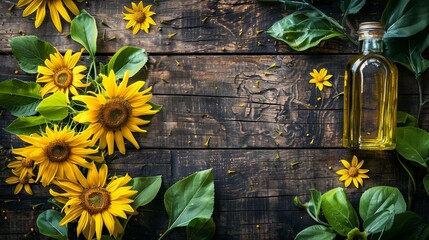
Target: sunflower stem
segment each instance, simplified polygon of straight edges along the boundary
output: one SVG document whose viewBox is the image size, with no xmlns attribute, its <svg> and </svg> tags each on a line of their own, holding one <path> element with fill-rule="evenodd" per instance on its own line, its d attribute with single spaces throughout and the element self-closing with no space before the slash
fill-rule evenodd
<svg viewBox="0 0 429 240">
<path fill-rule="evenodd" d="M 413 198 L 414 195 L 417 190 L 416 189 L 416 183 L 411 171 L 401 160 L 397 153 L 396 152 L 396 157 L 401 165 L 405 170 L 409 176 L 408 187 L 408 192 L 407 209 L 409 210 L 412 208 Z"/>
</svg>

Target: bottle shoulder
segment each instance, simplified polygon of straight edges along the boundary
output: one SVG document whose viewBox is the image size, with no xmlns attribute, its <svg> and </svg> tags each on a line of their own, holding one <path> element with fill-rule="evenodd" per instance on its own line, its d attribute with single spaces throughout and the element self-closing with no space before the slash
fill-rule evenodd
<svg viewBox="0 0 429 240">
<path fill-rule="evenodd" d="M 374 64 L 381 64 L 386 65 L 390 68 L 395 71 L 397 71 L 397 69 L 395 63 L 388 58 L 382 54 L 378 53 L 371 52 L 364 54 L 362 54 L 362 53 L 356 56 L 349 61 L 347 65 L 349 69 L 358 68 L 363 65 Z"/>
</svg>

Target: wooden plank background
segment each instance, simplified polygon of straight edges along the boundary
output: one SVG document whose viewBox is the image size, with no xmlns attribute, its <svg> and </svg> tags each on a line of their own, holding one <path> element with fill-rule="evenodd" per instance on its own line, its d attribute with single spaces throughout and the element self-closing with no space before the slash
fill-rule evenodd
<svg viewBox="0 0 429 240">
<path fill-rule="evenodd" d="M 153 101 L 164 106 L 163 110 L 153 118 L 152 123 L 144 127 L 149 133 L 135 135 L 143 149 L 137 151 L 128 144 L 127 156 L 116 155 L 116 159 L 109 165 L 110 172 L 120 174 L 129 173 L 132 177 L 163 175 L 163 186 L 157 198 L 134 218 L 127 229 L 126 239 L 155 239 L 165 230 L 168 224 L 162 198 L 166 189 L 178 180 L 194 172 L 212 167 L 215 175 L 215 206 L 214 219 L 217 225 L 215 239 L 292 239 L 299 231 L 313 223 L 306 213 L 292 204 L 295 195 L 306 201 L 309 196 L 309 188 L 314 187 L 322 191 L 341 186 L 335 171 L 341 168 L 340 159 L 350 159 L 355 154 L 365 161 L 365 167 L 370 169 L 370 177 L 361 189 L 347 188 L 346 192 L 356 207 L 363 190 L 376 185 L 396 186 L 406 195 L 408 179 L 392 151 L 351 151 L 341 147 L 343 97 L 336 95 L 343 89 L 343 74 L 345 63 L 356 54 L 357 48 L 344 39 L 334 39 L 306 52 L 295 52 L 259 30 L 266 30 L 289 11 L 281 4 L 260 3 L 254 0 L 169 0 L 145 1 L 157 13 L 154 18 L 157 23 L 148 34 L 140 33 L 136 35 L 125 29 L 126 22 L 122 18 L 123 6 L 131 3 L 122 1 L 93 0 L 78 5 L 96 18 L 99 29 L 97 60 L 106 62 L 123 45 L 143 46 L 150 54 L 147 71 L 142 71 L 135 79 L 144 78 L 153 89 Z M 35 76 L 15 71 L 19 68 L 8 44 L 10 38 L 24 34 L 33 35 L 50 42 L 61 51 L 81 49 L 68 37 L 69 25 L 63 22 L 64 33 L 57 33 L 48 17 L 39 29 L 34 29 L 34 16 L 22 18 L 22 9 L 7 10 L 18 1 L 5 0 L 0 3 L 0 80 L 15 78 L 34 80 Z M 9 170 L 0 171 L 0 239 L 44 238 L 36 231 L 32 233 L 38 213 L 53 207 L 45 201 L 49 196 L 46 188 L 34 186 L 35 196 L 13 195 L 14 187 L 6 185 L 4 181 L 10 174 Z M 417 112 L 417 89 L 411 74 L 400 66 L 399 109 L 413 114 Z M 386 1 L 367 1 L 363 14 L 351 17 L 348 25 L 353 32 L 359 22 L 378 20 Z M 3 130 L 14 118 L 5 111 L 0 116 L 0 148 L 3 159 L 12 146 L 17 147 L 24 145 L 17 138 Z M 336 88 L 327 88 L 321 93 L 309 81 L 309 71 L 325 67 L 334 75 L 331 81 Z M 418 191 L 413 208 L 429 221 L 429 199 L 423 191 Z M 319 3 L 318 7 L 331 16 L 340 17 L 339 9 L 327 3 Z M 425 110 L 422 117 L 423 126 L 428 129 L 429 113 Z M 169 239 L 185 239 L 184 232 L 179 231 Z M 425 84 L 423 93 L 429 98 L 429 89 Z M 210 147 L 203 144 L 210 137 Z M 170 33 L 177 33 L 173 38 L 167 38 Z M 274 62 L 277 67 L 269 68 Z M 292 161 L 300 164 L 291 166 Z"/>
</svg>

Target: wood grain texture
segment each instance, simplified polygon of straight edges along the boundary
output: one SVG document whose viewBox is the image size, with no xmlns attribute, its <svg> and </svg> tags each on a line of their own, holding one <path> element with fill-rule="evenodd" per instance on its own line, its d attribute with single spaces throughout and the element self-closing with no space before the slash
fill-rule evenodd
<svg viewBox="0 0 429 240">
<path fill-rule="evenodd" d="M 342 168 L 340 159 L 350 160 L 354 153 L 344 149 L 279 149 L 275 150 L 259 149 L 214 150 L 210 149 L 204 150 L 130 150 L 126 157 L 118 158 L 109 163 L 109 172 L 119 174 L 129 173 L 133 177 L 140 176 L 163 175 L 163 188 L 154 202 L 142 209 L 142 213 L 132 220 L 127 236 L 138 239 L 137 236 L 144 236 L 148 239 L 154 239 L 167 227 L 166 214 L 162 204 L 162 196 L 169 185 L 199 170 L 213 168 L 215 180 L 215 189 L 216 195 L 214 219 L 217 225 L 216 239 L 291 239 L 304 227 L 313 223 L 304 211 L 293 205 L 293 197 L 298 196 L 303 202 L 309 199 L 309 188 L 316 188 L 323 192 L 343 185 L 335 171 Z M 0 176 L 1 199 L 8 200 L 0 203 L 0 207 L 3 212 L 3 218 L 0 225 L 0 235 L 7 234 L 21 235 L 27 233 L 35 222 L 27 219 L 34 219 L 40 211 L 52 207 L 44 201 L 49 196 L 46 190 L 41 187 L 36 189 L 37 193 L 34 199 L 24 195 L 12 198 L 13 187 L 4 185 L 4 180 L 8 173 L 2 172 Z M 406 174 L 394 159 L 392 152 L 359 151 L 360 160 L 365 160 L 364 168 L 370 169 L 370 179 L 365 180 L 364 187 L 359 189 L 350 188 L 345 190 L 349 198 L 356 208 L 360 195 L 364 190 L 377 185 L 397 186 L 405 195 L 407 187 Z M 45 203 L 33 210 L 32 206 L 38 203 Z M 299 163 L 291 166 L 292 161 Z M 280 158 L 275 158 L 278 153 Z"/>
<path fill-rule="evenodd" d="M 121 2 L 114 4 L 106 0 L 94 0 L 79 4 L 80 9 L 85 9 L 97 19 L 99 29 L 98 48 L 98 53 L 111 53 L 126 45 L 142 46 L 150 53 L 262 53 L 292 52 L 284 43 L 275 44 L 275 40 L 265 33 L 256 34 L 260 30 L 266 30 L 276 21 L 289 12 L 282 3 L 261 3 L 255 0 L 184 0 L 172 1 L 166 0 L 148 1 L 144 4 L 153 4 L 152 10 L 158 13 L 154 16 L 157 26 L 151 28 L 150 34 L 142 34 L 132 35 L 131 30 L 125 30 L 126 22 L 123 18 L 124 5 L 130 6 L 130 2 Z M 12 11 L 7 10 L 18 1 L 5 0 L 0 3 L 0 51 L 11 52 L 6 40 L 21 34 L 37 34 L 42 39 L 52 43 L 63 51 L 69 48 L 78 49 L 81 48 L 66 36 L 69 32 L 69 25 L 63 19 L 63 34 L 56 31 L 49 17 L 46 17 L 45 22 L 36 31 L 34 27 L 34 15 L 26 18 L 21 17 L 23 10 L 14 6 Z M 344 39 L 333 39 L 310 51 L 311 52 L 356 52 L 357 48 Z M 363 18 L 375 20 L 381 14 L 379 1 L 374 1 L 375 4 L 369 4 L 365 10 L 368 14 Z M 331 16 L 340 19 L 339 9 L 331 4 L 319 4 L 319 7 Z M 358 18 L 351 18 L 349 26 L 356 30 L 357 23 L 363 20 L 360 15 Z M 170 39 L 167 35 L 177 33 Z M 161 27 L 161 32 L 156 28 Z M 258 47 L 258 42 L 263 45 Z M 109 40 L 114 36 L 115 40 Z"/>
</svg>

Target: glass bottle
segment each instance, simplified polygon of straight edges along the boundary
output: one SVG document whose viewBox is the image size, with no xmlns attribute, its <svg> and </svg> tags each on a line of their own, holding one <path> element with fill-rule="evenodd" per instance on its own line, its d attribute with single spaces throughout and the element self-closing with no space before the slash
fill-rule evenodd
<svg viewBox="0 0 429 240">
<path fill-rule="evenodd" d="M 344 115 L 343 138 L 343 146 L 349 148 L 354 148 L 370 150 L 390 150 L 395 149 L 397 96 L 397 69 L 393 62 L 388 59 L 382 54 L 383 48 L 383 40 L 384 29 L 382 24 L 378 22 L 364 22 L 359 25 L 359 54 L 346 65 L 344 80 Z"/>
</svg>

